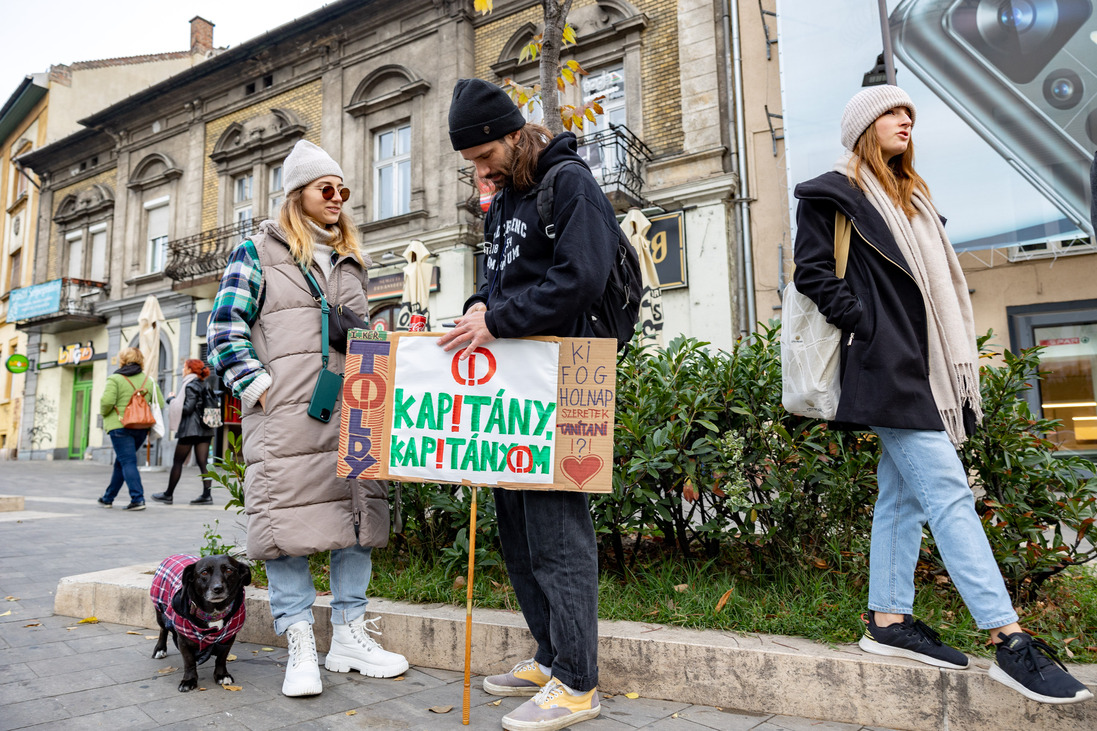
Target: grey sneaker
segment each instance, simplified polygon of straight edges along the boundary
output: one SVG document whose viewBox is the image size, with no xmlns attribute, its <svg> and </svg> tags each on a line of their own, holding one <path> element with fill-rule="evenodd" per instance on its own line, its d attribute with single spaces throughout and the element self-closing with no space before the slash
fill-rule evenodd
<svg viewBox="0 0 1097 731">
<path fill-rule="evenodd" d="M 485 692 L 498 696 L 533 696 L 551 679 L 541 671 L 538 664 L 535 660 L 531 659 L 519 663 L 508 673 L 486 677 L 483 682 L 483 688 Z"/>
<path fill-rule="evenodd" d="M 559 681 L 553 677 L 535 696 L 502 718 L 502 726 L 509 731 L 555 731 L 598 716 L 600 712 L 600 698 L 596 687 L 579 696 L 572 696 Z"/>
</svg>

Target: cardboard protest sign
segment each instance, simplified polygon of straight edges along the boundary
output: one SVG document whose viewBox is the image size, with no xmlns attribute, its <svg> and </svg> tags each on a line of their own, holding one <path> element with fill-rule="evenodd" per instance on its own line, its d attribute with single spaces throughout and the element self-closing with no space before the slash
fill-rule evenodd
<svg viewBox="0 0 1097 731">
<path fill-rule="evenodd" d="M 339 475 L 343 477 L 468 484 L 523 489 L 554 489 L 593 492 L 611 492 L 615 390 L 616 342 L 608 339 L 534 338 L 498 340 L 480 348 L 467 360 L 459 360 L 460 350 L 448 353 L 436 345 L 439 334 L 352 331 L 348 346 L 341 418 Z"/>
</svg>

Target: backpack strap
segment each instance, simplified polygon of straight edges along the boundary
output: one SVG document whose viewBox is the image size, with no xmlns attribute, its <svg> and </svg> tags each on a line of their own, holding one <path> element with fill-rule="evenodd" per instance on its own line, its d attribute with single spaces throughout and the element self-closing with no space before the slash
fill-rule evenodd
<svg viewBox="0 0 1097 731">
<path fill-rule="evenodd" d="M 555 179 L 560 170 L 570 165 L 582 165 L 579 160 L 566 160 L 550 167 L 541 180 L 534 188 L 536 195 L 536 207 L 543 232 L 551 240 L 555 240 L 554 207 L 554 185 Z"/>
</svg>

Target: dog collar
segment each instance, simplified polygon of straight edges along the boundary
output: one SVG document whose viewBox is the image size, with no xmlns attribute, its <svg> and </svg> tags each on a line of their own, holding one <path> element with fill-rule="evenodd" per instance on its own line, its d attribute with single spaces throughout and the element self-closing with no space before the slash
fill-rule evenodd
<svg viewBox="0 0 1097 731">
<path fill-rule="evenodd" d="M 193 615 L 207 624 L 210 629 L 222 629 L 224 625 L 224 619 L 235 609 L 235 602 L 223 610 L 218 612 L 210 613 L 203 611 L 192 601 L 191 604 L 191 610 Z"/>
</svg>

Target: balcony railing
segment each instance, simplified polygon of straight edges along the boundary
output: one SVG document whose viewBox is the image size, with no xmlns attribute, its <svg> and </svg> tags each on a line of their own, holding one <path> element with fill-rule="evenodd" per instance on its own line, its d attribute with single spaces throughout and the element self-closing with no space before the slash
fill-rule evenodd
<svg viewBox="0 0 1097 731">
<path fill-rule="evenodd" d="M 202 278 L 215 275 L 220 278 L 233 248 L 245 238 L 256 232 L 259 222 L 255 218 L 225 226 L 207 230 L 195 235 L 168 242 L 169 261 L 165 269 L 166 276 L 177 282 Z"/>
<path fill-rule="evenodd" d="M 96 314 L 96 304 L 106 300 L 110 289 L 108 283 L 74 278 L 62 278 L 59 296 L 52 311 L 39 313 L 18 321 L 16 325 L 17 329 L 50 332 L 62 332 L 104 322 L 106 318 Z"/>
<path fill-rule="evenodd" d="M 647 207 L 647 203 L 642 194 L 644 182 L 644 164 L 652 159 L 652 153 L 649 147 L 625 126 L 610 123 L 609 128 L 578 138 L 578 152 L 591 169 L 600 186 L 618 210 L 623 210 L 632 206 Z M 472 192 L 465 201 L 465 207 L 477 215 L 483 217 L 473 167 L 465 167 L 458 170 L 459 179 L 471 186 Z"/>
<path fill-rule="evenodd" d="M 644 164 L 652 159 L 651 149 L 624 125 L 610 123 L 608 128 L 578 138 L 578 152 L 591 169 L 603 190 L 618 208 L 636 205 L 644 208 L 645 201 L 642 195 L 644 181 L 643 172 Z"/>
</svg>

